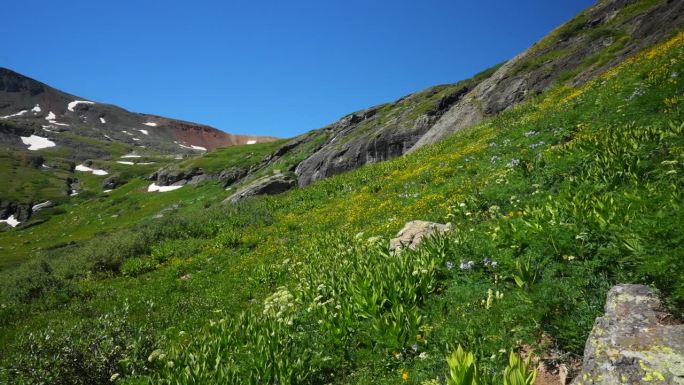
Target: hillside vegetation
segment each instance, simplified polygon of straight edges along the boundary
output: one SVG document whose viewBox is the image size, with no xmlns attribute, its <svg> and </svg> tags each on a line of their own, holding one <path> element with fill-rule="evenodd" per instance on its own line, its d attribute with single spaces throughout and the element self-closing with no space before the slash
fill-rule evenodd
<svg viewBox="0 0 684 385">
<path fill-rule="evenodd" d="M 560 85 L 530 101 L 404 157 L 364 167 L 279 196 L 251 199 L 232 205 L 221 205 L 222 191 L 212 185 L 197 187 L 188 205 L 167 216 L 98 236 L 91 241 L 50 250 L 17 268 L 1 272 L 0 340 L 2 345 L 0 380 L 6 383 L 89 384 L 115 382 L 134 384 L 303 384 L 441 384 L 450 369 L 445 357 L 460 346 L 474 353 L 480 374 L 497 382 L 509 360 L 509 353 L 529 344 L 539 356 L 552 351 L 564 363 L 579 355 L 609 286 L 618 282 L 643 282 L 658 289 L 675 316 L 684 317 L 684 250 L 682 246 L 684 134 L 681 79 L 684 72 L 684 33 L 662 44 L 643 52 L 578 88 Z M 387 240 L 408 221 L 416 219 L 453 223 L 454 232 L 431 240 L 418 250 L 390 255 Z M 183 189 L 164 194 L 169 201 L 189 192 Z"/>
</svg>

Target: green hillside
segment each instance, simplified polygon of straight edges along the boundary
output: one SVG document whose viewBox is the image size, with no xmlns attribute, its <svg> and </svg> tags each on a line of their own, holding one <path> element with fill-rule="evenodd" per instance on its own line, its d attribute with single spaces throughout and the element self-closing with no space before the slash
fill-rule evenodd
<svg viewBox="0 0 684 385">
<path fill-rule="evenodd" d="M 509 352 L 530 345 L 538 355 L 554 350 L 563 363 L 579 358 L 594 318 L 601 314 L 606 290 L 616 282 L 646 283 L 658 289 L 674 316 L 684 317 L 684 251 L 682 247 L 684 132 L 681 77 L 684 72 L 684 32 L 635 57 L 580 87 L 558 86 L 532 100 L 412 154 L 352 171 L 279 196 L 250 199 L 231 205 L 220 204 L 225 192 L 214 183 L 141 198 L 134 193 L 84 204 L 83 209 L 112 219 L 106 204 L 139 205 L 130 211 L 146 219 L 133 226 L 112 224 L 94 239 L 42 251 L 26 263 L 0 273 L 0 358 L 0 383 L 88 384 L 114 382 L 133 384 L 328 384 L 438 384 L 449 370 L 444 357 L 461 345 L 475 354 L 482 376 L 495 378 L 506 367 Z M 387 241 L 408 221 L 418 219 L 453 223 L 454 232 L 434 239 L 417 250 L 390 256 Z M 178 200 L 184 205 L 157 220 L 143 210 L 148 201 L 155 210 Z M 140 181 L 127 191 L 144 187 Z"/>
</svg>

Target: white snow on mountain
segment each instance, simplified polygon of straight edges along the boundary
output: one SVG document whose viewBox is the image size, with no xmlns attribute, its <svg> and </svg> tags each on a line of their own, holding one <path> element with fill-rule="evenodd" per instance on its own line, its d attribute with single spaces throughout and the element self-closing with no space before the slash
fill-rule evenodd
<svg viewBox="0 0 684 385">
<path fill-rule="evenodd" d="M 22 136 L 21 139 L 24 144 L 29 146 L 28 150 L 34 151 L 42 149 L 56 146 L 55 142 L 52 141 L 46 138 L 34 135 L 30 135 L 32 136 L 26 137 Z"/>
<path fill-rule="evenodd" d="M 77 100 L 75 101 L 69 102 L 67 106 L 68 110 L 74 112 L 74 107 L 79 104 L 95 104 L 94 102 L 88 101 Z"/>
</svg>

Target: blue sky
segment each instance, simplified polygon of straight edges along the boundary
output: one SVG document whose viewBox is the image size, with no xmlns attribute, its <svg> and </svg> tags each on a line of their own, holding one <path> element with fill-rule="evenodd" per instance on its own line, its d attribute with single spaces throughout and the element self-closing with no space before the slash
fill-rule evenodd
<svg viewBox="0 0 684 385">
<path fill-rule="evenodd" d="M 0 64 L 70 93 L 96 101 L 111 103 L 132 110 L 208 124 L 232 133 L 245 133 L 288 137 L 323 126 L 355 110 L 390 101 L 432 85 L 455 82 L 514 56 L 592 3 L 586 0 L 527 0 L 507 1 L 409 0 L 171 1 L 80 1 L 6 1 L 3 7 L 3 48 L 0 52 Z"/>
</svg>

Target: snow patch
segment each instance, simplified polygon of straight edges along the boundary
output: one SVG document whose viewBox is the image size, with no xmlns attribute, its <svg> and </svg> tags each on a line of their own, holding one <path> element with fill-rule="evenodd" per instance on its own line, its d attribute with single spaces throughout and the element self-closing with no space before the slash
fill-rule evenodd
<svg viewBox="0 0 684 385">
<path fill-rule="evenodd" d="M 142 129 L 138 129 L 138 131 L 139 131 L 145 135 L 149 135 L 149 134 L 148 130 Z"/>
<path fill-rule="evenodd" d="M 95 104 L 94 102 L 88 101 L 77 100 L 75 101 L 69 102 L 67 106 L 68 110 L 74 112 L 74 107 L 79 104 Z"/>
<path fill-rule="evenodd" d="M 32 136 L 26 137 L 22 136 L 21 139 L 24 144 L 29 146 L 28 150 L 34 151 L 42 149 L 56 146 L 55 142 L 52 141 L 46 138 L 34 135 L 30 135 Z"/>
<path fill-rule="evenodd" d="M 121 158 L 139 158 L 142 156 L 132 153 L 130 154 L 126 154 L 128 155 L 121 156 Z"/>
<path fill-rule="evenodd" d="M 56 122 L 56 116 L 51 110 L 48 115 L 45 118 L 49 123 L 53 125 L 64 126 L 68 126 L 68 124 L 67 124 Z"/>
<path fill-rule="evenodd" d="M 122 130 L 122 132 L 130 136 L 131 136 L 135 135 L 125 130 Z"/>
<path fill-rule="evenodd" d="M 132 138 L 132 140 L 136 141 L 140 141 L 142 139 L 136 138 Z"/>
<path fill-rule="evenodd" d="M 154 183 L 149 186 L 148 187 L 147 191 L 150 192 L 163 192 L 172 191 L 180 188 L 184 186 L 159 186 Z"/>
<path fill-rule="evenodd" d="M 42 111 L 42 110 L 39 104 L 37 104 L 30 110 L 35 114 L 36 114 Z"/>
<path fill-rule="evenodd" d="M 136 163 L 129 161 L 116 161 L 116 163 L 128 165 L 133 165 Z"/>
<path fill-rule="evenodd" d="M 14 215 L 12 215 L 5 219 L 0 220 L 0 223 L 6 223 L 10 226 L 12 227 L 16 227 L 16 226 L 21 223 L 19 221 L 15 219 Z"/>
<path fill-rule="evenodd" d="M 108 175 L 108 172 L 104 170 L 91 168 L 82 164 L 80 164 L 75 167 L 76 172 L 77 171 L 86 172 L 91 172 L 95 175 L 100 175 L 100 176 L 104 175 Z"/>
<path fill-rule="evenodd" d="M 256 144 L 258 142 L 255 140 L 250 140 L 245 143 L 248 145 Z"/>
<path fill-rule="evenodd" d="M 32 212 L 35 212 L 46 207 L 48 207 L 52 205 L 52 202 L 48 200 L 48 201 L 43 202 L 32 206 Z"/>
<path fill-rule="evenodd" d="M 157 123 L 151 122 L 142 123 L 144 124 L 144 125 L 152 127 L 156 127 L 157 125 Z"/>
<path fill-rule="evenodd" d="M 157 163 L 155 162 L 140 162 L 135 164 L 139 165 L 149 165 Z"/>
<path fill-rule="evenodd" d="M 17 113 L 1 117 L 0 118 L 5 119 L 13 117 L 21 116 L 27 113 L 29 111 L 25 110 L 22 110 L 18 112 Z"/>
<path fill-rule="evenodd" d="M 181 148 L 195 150 L 203 151 L 207 151 L 207 149 L 203 147 L 194 145 L 188 146 L 184 145 L 180 143 L 177 143 Z"/>
</svg>

